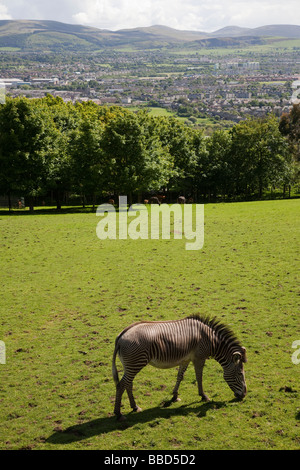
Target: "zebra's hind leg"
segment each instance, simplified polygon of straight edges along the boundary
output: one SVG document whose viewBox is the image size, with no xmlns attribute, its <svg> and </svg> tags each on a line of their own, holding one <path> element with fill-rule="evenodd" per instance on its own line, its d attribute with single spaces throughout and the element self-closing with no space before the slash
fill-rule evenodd
<svg viewBox="0 0 300 470">
<path fill-rule="evenodd" d="M 173 395 L 171 401 L 171 402 L 180 401 L 180 398 L 178 398 L 178 390 L 181 382 L 183 378 L 185 372 L 189 364 L 189 362 L 186 363 L 181 365 L 180 366 L 178 371 L 176 383 L 173 391 Z"/>
<path fill-rule="evenodd" d="M 118 384 L 117 382 L 116 389 L 116 395 L 115 402 L 114 413 L 116 416 L 118 421 L 122 421 L 126 419 L 125 418 L 122 414 L 121 411 L 121 404 L 122 396 L 124 392 L 125 388 L 125 380 L 123 375 L 123 377 Z"/>
<path fill-rule="evenodd" d="M 133 381 L 126 386 L 126 389 L 128 396 L 130 404 L 131 407 L 134 412 L 141 412 L 142 410 L 136 403 L 134 398 L 132 390 L 133 388 Z"/>
<path fill-rule="evenodd" d="M 142 411 L 136 404 L 133 396 L 132 389 L 133 381 L 135 377 L 140 370 L 147 365 L 147 358 L 145 361 L 140 363 L 136 368 L 130 371 L 127 365 L 123 363 L 124 369 L 124 374 L 122 378 L 116 387 L 116 396 L 114 412 L 117 417 L 117 421 L 124 421 L 126 418 L 122 414 L 120 410 L 121 408 L 121 402 L 122 396 L 126 388 L 126 390 L 129 398 L 130 404 L 134 411 Z M 124 363 L 124 359 L 122 362 Z"/>
<path fill-rule="evenodd" d="M 136 404 L 132 391 L 133 385 L 133 379 L 129 378 L 125 375 L 124 375 L 116 387 L 116 395 L 114 413 L 116 416 L 118 421 L 125 421 L 126 419 L 122 413 L 121 412 L 121 404 L 122 396 L 125 390 L 126 389 L 130 403 L 131 408 L 136 412 L 143 411 Z"/>
</svg>

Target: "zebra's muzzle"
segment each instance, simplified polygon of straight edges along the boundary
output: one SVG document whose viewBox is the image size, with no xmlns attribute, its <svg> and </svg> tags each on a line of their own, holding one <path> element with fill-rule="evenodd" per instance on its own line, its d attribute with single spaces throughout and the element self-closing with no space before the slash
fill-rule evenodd
<svg viewBox="0 0 300 470">
<path fill-rule="evenodd" d="M 243 390 L 244 391 L 239 392 L 235 392 L 235 394 L 234 394 L 237 399 L 242 400 L 246 395 L 247 392 L 246 385 Z"/>
</svg>

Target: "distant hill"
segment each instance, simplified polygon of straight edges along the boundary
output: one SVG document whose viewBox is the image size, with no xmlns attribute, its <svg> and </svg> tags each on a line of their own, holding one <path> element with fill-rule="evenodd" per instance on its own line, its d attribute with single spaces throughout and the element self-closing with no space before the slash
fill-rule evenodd
<svg viewBox="0 0 300 470">
<path fill-rule="evenodd" d="M 32 51 L 36 50 L 43 51 L 60 51 L 64 50 L 73 51 L 95 50 L 105 48 L 114 48 L 118 47 L 131 46 L 135 48 L 151 48 L 187 42 L 209 36 L 204 33 L 186 31 L 180 31 L 164 26 L 154 26 L 143 28 L 126 29 L 117 31 L 102 30 L 95 28 L 78 25 L 67 24 L 53 21 L 7 20 L 2 20 L 0 23 L 0 47 L 9 48 L 19 48 L 25 51 Z"/>
<path fill-rule="evenodd" d="M 243 28 L 236 26 L 229 26 L 221 29 L 211 34 L 212 36 L 217 37 L 227 37 L 246 36 L 273 37 L 296 38 L 300 38 L 300 26 L 294 25 L 269 25 L 255 28 Z"/>
<path fill-rule="evenodd" d="M 268 41 L 266 38 L 255 36 L 239 36 L 235 37 L 215 37 L 202 39 L 187 43 L 185 43 L 185 47 L 190 49 L 205 48 L 230 48 L 236 47 L 241 48 L 246 47 L 250 45 L 260 45 L 268 43 Z"/>
<path fill-rule="evenodd" d="M 145 39 L 149 39 L 152 37 L 153 39 L 160 40 L 180 42 L 186 42 L 204 38 L 210 35 L 207 33 L 192 31 L 177 30 L 166 26 L 158 25 L 153 25 L 155 26 L 137 28 L 133 29 L 125 29 L 117 31 L 116 34 L 121 35 L 125 38 L 129 38 L 135 36 L 139 39 L 139 35 L 143 35 Z"/>
<path fill-rule="evenodd" d="M 227 37 L 242 36 L 247 35 L 247 32 L 251 33 L 252 29 L 250 28 L 244 28 L 236 26 L 228 26 L 209 34 L 214 37 Z"/>
<path fill-rule="evenodd" d="M 55 52 L 70 51 L 93 51 L 105 48 L 112 48 L 129 47 L 135 49 L 150 49 L 162 47 L 174 47 L 174 46 L 194 43 L 202 47 L 225 47 L 259 43 L 261 38 L 268 37 L 300 38 L 300 26 L 292 25 L 272 25 L 255 28 L 243 28 L 236 26 L 229 26 L 212 33 L 193 31 L 183 31 L 160 25 L 115 31 L 104 30 L 86 26 L 69 24 L 54 21 L 22 20 L 0 20 L 0 48 L 16 48 L 22 51 L 51 51 Z"/>
</svg>

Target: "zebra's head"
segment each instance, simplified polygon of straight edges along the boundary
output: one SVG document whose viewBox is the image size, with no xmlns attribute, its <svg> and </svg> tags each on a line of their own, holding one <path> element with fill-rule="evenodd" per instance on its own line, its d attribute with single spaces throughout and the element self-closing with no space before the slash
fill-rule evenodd
<svg viewBox="0 0 300 470">
<path fill-rule="evenodd" d="M 230 356 L 223 367 L 224 378 L 230 388 L 234 393 L 235 397 L 239 399 L 243 399 L 247 392 L 243 363 L 247 362 L 246 353 L 246 349 L 242 346 L 239 351 L 234 351 Z"/>
</svg>

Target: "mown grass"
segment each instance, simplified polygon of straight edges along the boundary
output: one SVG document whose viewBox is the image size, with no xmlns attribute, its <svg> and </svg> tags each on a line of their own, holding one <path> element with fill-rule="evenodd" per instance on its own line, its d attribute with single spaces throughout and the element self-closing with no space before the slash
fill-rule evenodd
<svg viewBox="0 0 300 470">
<path fill-rule="evenodd" d="M 0 311 L 0 339 L 6 343 L 6 364 L 0 364 L 0 449 L 162 449 L 172 450 L 203 449 L 299 449 L 299 366 L 292 363 L 292 342 L 300 339 L 299 322 L 299 242 L 300 200 L 286 200 L 205 205 L 205 242 L 202 251 L 185 251 L 185 240 L 99 240 L 96 236 L 97 218 L 94 213 L 53 213 L 45 211 L 38 214 L 0 215 L 2 285 Z M 193 367 L 189 367 L 180 389 L 181 401 L 165 408 L 160 404 L 171 397 L 177 370 L 159 370 L 148 366 L 134 380 L 134 394 L 143 411 L 137 414 L 131 414 L 127 396 L 123 398 L 123 412 L 127 415 L 127 425 L 118 424 L 113 416 L 114 386 L 111 375 L 111 360 L 116 336 L 126 325 L 138 320 L 156 320 L 177 319 L 195 313 L 215 315 L 231 327 L 247 349 L 248 362 L 245 366 L 248 389 L 244 402 L 236 402 L 222 375 L 222 369 L 214 360 L 208 361 L 204 371 L 204 387 L 212 402 L 206 403 L 199 402 Z"/>
<path fill-rule="evenodd" d="M 204 133 L 208 135 L 212 133 L 212 130 L 222 127 L 224 123 L 218 121 L 216 124 L 216 121 L 207 117 L 203 118 L 195 118 L 195 121 L 190 121 L 188 117 L 184 117 L 172 112 L 165 108 L 155 107 L 144 107 L 140 108 L 136 107 L 129 107 L 130 111 L 135 111 L 145 108 L 149 113 L 149 115 L 157 117 L 165 117 L 174 118 L 183 123 L 189 123 L 189 125 L 193 125 L 203 129 Z M 232 121 L 226 121 L 227 125 L 230 126 L 234 124 Z"/>
</svg>

